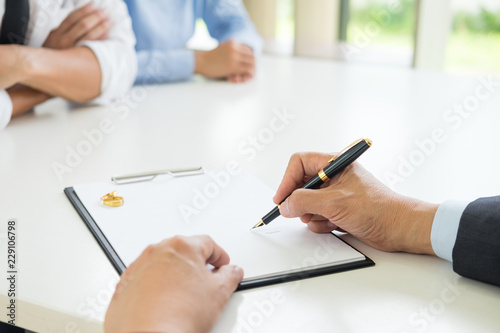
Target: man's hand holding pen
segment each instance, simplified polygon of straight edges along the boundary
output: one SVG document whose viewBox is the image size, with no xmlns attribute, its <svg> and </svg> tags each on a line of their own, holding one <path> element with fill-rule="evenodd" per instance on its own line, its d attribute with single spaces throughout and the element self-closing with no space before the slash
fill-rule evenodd
<svg viewBox="0 0 500 333">
<path fill-rule="evenodd" d="M 355 162 L 346 168 L 317 190 L 305 189 L 298 189 L 305 181 L 315 176 L 331 155 L 316 153 L 300 153 L 292 156 L 282 181 L 273 199 L 274 203 L 278 204 L 288 197 L 280 206 L 281 215 L 288 218 L 299 217 L 313 232 L 324 233 L 334 230 L 346 231 L 363 242 L 375 248 L 386 251 L 401 251 L 419 253 L 434 254 L 430 240 L 430 235 L 433 219 L 438 206 L 400 195 L 390 190 L 359 164 Z"/>
</svg>

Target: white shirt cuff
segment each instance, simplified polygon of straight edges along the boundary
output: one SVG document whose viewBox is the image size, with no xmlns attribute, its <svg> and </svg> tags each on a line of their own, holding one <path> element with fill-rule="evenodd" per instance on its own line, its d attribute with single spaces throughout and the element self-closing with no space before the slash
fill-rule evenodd
<svg viewBox="0 0 500 333">
<path fill-rule="evenodd" d="M 452 254 L 456 239 L 460 221 L 462 215 L 469 202 L 457 201 L 444 201 L 439 207 L 435 215 L 431 232 L 431 241 L 432 247 L 437 256 L 450 262 L 453 262 Z"/>
<path fill-rule="evenodd" d="M 131 88 L 134 82 L 137 72 L 137 62 L 133 46 L 127 47 L 116 42 L 110 41 L 82 41 L 77 46 L 85 46 L 92 50 L 98 60 L 101 70 L 101 95 L 89 103 L 108 105 L 117 99 L 125 95 Z"/>
<path fill-rule="evenodd" d="M 9 95 L 6 91 L 7 90 L 0 90 L 0 130 L 4 129 L 8 124 L 10 121 L 12 115 L 13 107 L 12 101 Z"/>
</svg>

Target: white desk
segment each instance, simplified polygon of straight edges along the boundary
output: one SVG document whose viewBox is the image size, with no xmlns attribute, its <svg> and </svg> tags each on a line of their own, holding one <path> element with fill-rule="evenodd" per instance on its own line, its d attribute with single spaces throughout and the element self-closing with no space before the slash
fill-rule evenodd
<svg viewBox="0 0 500 333">
<path fill-rule="evenodd" d="M 455 129 L 442 118 L 447 109 L 473 95 L 479 83 L 478 79 L 456 77 L 401 69 L 360 67 L 323 61 L 265 57 L 261 62 L 258 77 L 248 84 L 235 85 L 223 82 L 209 82 L 199 79 L 192 82 L 160 86 L 153 89 L 137 88 L 127 117 L 113 108 L 87 108 L 70 111 L 60 100 L 46 104 L 38 113 L 14 120 L 0 135 L 0 233 L 4 232 L 7 218 L 17 218 L 20 227 L 19 244 L 20 261 L 18 289 L 20 294 L 17 324 L 38 332 L 99 332 L 117 275 L 98 245 L 63 193 L 62 188 L 76 184 L 108 180 L 112 174 L 199 165 L 209 168 L 223 168 L 229 160 L 236 159 L 246 169 L 276 189 L 291 154 L 297 151 L 336 151 L 358 137 L 370 137 L 375 145 L 359 160 L 382 180 L 388 171 L 397 174 L 400 157 L 422 163 L 394 188 L 401 192 L 438 203 L 448 198 L 467 199 L 498 194 L 500 186 L 498 139 L 500 87 Z M 376 261 L 375 267 L 237 293 L 232 298 L 214 332 L 487 332 L 499 332 L 500 288 L 458 277 L 448 262 L 429 256 L 384 253 L 370 248 L 350 237 L 345 239 Z M 87 139 L 82 132 L 98 128 L 103 118 L 111 119 L 114 128 L 78 165 L 58 179 L 52 169 L 52 162 L 64 163 L 68 148 L 75 149 Z M 254 156 L 237 151 L 253 135 L 268 139 L 273 110 L 284 108 L 295 117 L 281 132 L 277 132 Z M 419 161 L 414 141 L 429 138 L 434 128 L 442 128 L 448 139 L 437 145 L 434 152 Z M 6 304 L 6 281 L 2 277 L 0 284 L 0 304 Z M 5 250 L 2 244 L 0 268 L 6 272 Z M 277 292 L 283 302 L 271 303 Z"/>
</svg>

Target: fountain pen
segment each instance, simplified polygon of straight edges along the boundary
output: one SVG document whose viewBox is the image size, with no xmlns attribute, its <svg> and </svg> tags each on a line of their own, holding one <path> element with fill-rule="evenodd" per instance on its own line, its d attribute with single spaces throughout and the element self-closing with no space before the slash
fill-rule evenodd
<svg viewBox="0 0 500 333">
<path fill-rule="evenodd" d="M 372 145 L 372 141 L 369 139 L 359 139 L 347 147 L 328 161 L 328 165 L 319 171 L 317 175 L 304 184 L 301 188 L 306 189 L 317 189 L 323 184 L 327 182 L 346 167 L 352 163 L 368 149 Z M 279 209 L 280 205 L 278 205 L 261 219 L 252 229 L 254 229 L 268 224 L 278 217 L 280 213 Z"/>
</svg>

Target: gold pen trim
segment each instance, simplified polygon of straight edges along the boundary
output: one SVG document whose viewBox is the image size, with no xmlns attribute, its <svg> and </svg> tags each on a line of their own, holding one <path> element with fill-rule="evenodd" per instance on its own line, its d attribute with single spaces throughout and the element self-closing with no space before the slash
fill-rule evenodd
<svg viewBox="0 0 500 333">
<path fill-rule="evenodd" d="M 321 170 L 318 174 L 318 175 L 323 182 L 325 183 L 329 181 L 331 179 L 325 174 L 324 170 Z"/>
<path fill-rule="evenodd" d="M 252 229 L 258 228 L 259 227 L 264 225 L 266 224 L 262 221 L 264 220 L 260 220 Z"/>
<path fill-rule="evenodd" d="M 330 163 L 332 162 L 345 152 L 355 145 L 362 141 L 365 141 L 371 148 L 372 142 L 370 139 L 361 138 L 355 141 L 351 144 L 338 153 L 329 160 L 328 163 Z"/>
</svg>

